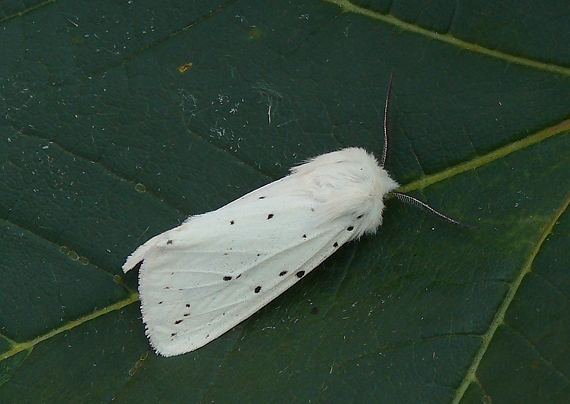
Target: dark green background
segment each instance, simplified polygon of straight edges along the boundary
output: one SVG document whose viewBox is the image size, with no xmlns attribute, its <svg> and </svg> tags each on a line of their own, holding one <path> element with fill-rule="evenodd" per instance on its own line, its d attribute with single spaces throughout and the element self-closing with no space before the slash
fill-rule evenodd
<svg viewBox="0 0 570 404">
<path fill-rule="evenodd" d="M 362 1 L 355 10 L 322 1 L 3 1 L 0 10 L 0 403 L 199 402 L 566 403 L 570 394 L 570 218 L 567 211 L 570 195 L 570 6 L 568 2 L 474 1 Z M 120 268 L 128 254 L 148 238 L 180 223 L 186 216 L 212 210 L 287 173 L 288 168 L 309 157 L 348 146 L 362 146 L 379 155 L 382 148 L 382 111 L 390 72 L 395 73 L 391 117 L 392 147 L 387 168 L 406 189 L 452 217 L 479 227 L 476 231 L 451 226 L 395 200 L 388 201 L 384 224 L 376 234 L 347 245 L 296 286 L 235 329 L 198 351 L 173 358 L 156 357 L 146 339 L 136 299 L 136 274 L 122 275 Z M 193 64 L 184 74 L 178 69 L 189 62 Z"/>
</svg>

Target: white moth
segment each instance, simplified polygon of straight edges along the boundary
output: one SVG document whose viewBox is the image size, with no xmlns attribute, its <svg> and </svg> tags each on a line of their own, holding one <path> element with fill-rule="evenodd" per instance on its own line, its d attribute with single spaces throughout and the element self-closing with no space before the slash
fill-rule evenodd
<svg viewBox="0 0 570 404">
<path fill-rule="evenodd" d="M 398 186 L 384 168 L 387 151 L 387 119 L 392 80 L 390 79 L 384 117 L 385 146 L 380 164 L 371 154 L 360 148 L 348 148 L 318 156 L 292 169 L 289 175 L 260 188 L 212 212 L 190 217 L 181 225 L 154 237 L 139 247 L 126 261 L 122 268 L 125 272 L 140 267 L 139 284 L 142 316 L 151 345 L 160 355 L 171 356 L 186 353 L 201 347 L 220 336 L 256 312 L 296 283 L 347 242 L 375 232 L 381 224 L 385 195 L 392 194 L 406 202 L 411 202 L 451 222 L 459 224 L 416 199 L 394 191 Z"/>
</svg>

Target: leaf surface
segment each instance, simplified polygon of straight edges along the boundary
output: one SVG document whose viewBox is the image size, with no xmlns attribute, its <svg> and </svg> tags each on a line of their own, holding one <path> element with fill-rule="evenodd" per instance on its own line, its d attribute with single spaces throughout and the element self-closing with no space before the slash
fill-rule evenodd
<svg viewBox="0 0 570 404">
<path fill-rule="evenodd" d="M 0 402 L 20 402 L 220 402 L 565 403 L 570 394 L 570 218 L 567 211 L 570 200 L 570 6 L 564 4 L 481 1 L 475 2 L 209 1 L 61 2 L 3 2 L 0 6 L 0 269 Z M 195 352 L 172 358 L 157 357 L 150 349 L 140 317 L 135 274 L 124 276 L 120 269 L 126 257 L 148 238 L 181 223 L 187 216 L 213 210 L 262 185 L 286 175 L 288 168 L 318 154 L 356 145 L 381 154 L 384 98 L 391 72 L 395 75 L 390 119 L 391 149 L 387 167 L 404 191 L 421 198 L 448 215 L 479 227 L 473 231 L 452 226 L 394 199 L 388 201 L 384 224 L 376 234 L 345 246 L 292 289 L 227 334 Z"/>
</svg>

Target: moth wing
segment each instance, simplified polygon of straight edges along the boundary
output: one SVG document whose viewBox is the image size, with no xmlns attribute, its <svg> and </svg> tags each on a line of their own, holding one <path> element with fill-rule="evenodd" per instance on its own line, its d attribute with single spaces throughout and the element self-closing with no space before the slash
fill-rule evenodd
<svg viewBox="0 0 570 404">
<path fill-rule="evenodd" d="M 290 176 L 252 192 L 215 211 L 189 218 L 184 224 L 155 237 L 137 249 L 128 259 L 123 268 L 126 272 L 142 261 L 139 276 L 139 289 L 142 315 L 151 344 L 156 351 L 165 356 L 177 355 L 197 349 L 218 337 L 252 315 L 293 285 L 323 261 L 354 235 L 348 229 L 351 218 L 342 216 L 332 221 L 324 219 L 317 203 L 310 196 L 287 192 L 299 187 Z"/>
</svg>

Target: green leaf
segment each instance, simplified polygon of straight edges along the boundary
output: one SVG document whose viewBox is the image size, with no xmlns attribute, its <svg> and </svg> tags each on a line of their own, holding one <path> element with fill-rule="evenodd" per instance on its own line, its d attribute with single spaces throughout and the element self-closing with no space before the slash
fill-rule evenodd
<svg viewBox="0 0 570 404">
<path fill-rule="evenodd" d="M 230 1 L 59 2 L 0 3 L 0 275 L 0 403 L 94 402 L 214 402 L 565 403 L 570 395 L 570 218 L 567 211 L 570 200 L 570 6 L 563 2 L 460 2 Z M 346 245 L 293 288 L 234 329 L 197 351 L 169 359 L 151 351 L 140 317 L 135 274 L 124 276 L 120 268 L 128 254 L 150 237 L 179 224 L 186 216 L 213 210 L 262 185 L 286 175 L 288 168 L 310 157 L 348 146 L 360 146 L 379 154 L 382 149 L 382 111 L 390 73 L 394 72 L 394 85 L 390 120 L 391 146 L 388 169 L 407 191 L 456 219 L 479 227 L 469 231 L 443 222 L 411 206 L 389 199 L 384 223 L 377 234 Z"/>
</svg>

